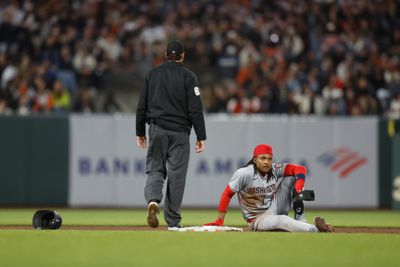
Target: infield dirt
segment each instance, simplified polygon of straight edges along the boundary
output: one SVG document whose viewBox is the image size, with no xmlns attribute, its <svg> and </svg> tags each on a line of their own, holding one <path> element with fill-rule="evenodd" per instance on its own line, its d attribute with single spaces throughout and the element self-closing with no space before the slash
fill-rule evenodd
<svg viewBox="0 0 400 267">
<path fill-rule="evenodd" d="M 151 228 L 147 226 L 62 226 L 59 230 L 95 230 L 99 231 L 104 230 L 129 231 L 167 231 L 167 227 L 161 226 L 157 228 Z M 372 234 L 377 233 L 400 234 L 400 227 L 335 227 L 335 233 L 370 233 Z M 0 230 L 35 230 L 30 226 L 16 226 L 10 225 L 6 226 L 2 225 L 4 226 L 0 226 Z M 244 231 L 248 231 L 248 227 L 241 227 Z M 240 227 L 239 225 L 235 227 Z"/>
</svg>

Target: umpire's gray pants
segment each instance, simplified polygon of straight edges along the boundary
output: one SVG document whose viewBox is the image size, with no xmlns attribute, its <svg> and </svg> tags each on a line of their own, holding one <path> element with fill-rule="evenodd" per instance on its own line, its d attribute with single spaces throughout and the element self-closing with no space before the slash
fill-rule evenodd
<svg viewBox="0 0 400 267">
<path fill-rule="evenodd" d="M 164 202 L 164 218 L 169 226 L 174 226 L 180 223 L 181 219 L 180 211 L 185 185 L 186 175 L 188 167 L 190 153 L 189 134 L 185 132 L 176 132 L 163 129 L 152 123 L 149 129 L 149 145 L 147 154 L 146 169 L 146 173 L 148 176 L 145 189 L 145 197 L 146 201 L 156 200 L 160 202 L 163 198 L 162 188 L 165 180 L 168 176 L 167 183 L 166 194 Z"/>
</svg>

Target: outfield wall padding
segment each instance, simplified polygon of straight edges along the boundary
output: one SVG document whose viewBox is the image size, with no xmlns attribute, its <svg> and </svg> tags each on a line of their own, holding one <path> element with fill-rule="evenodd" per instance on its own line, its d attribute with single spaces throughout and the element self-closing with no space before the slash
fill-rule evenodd
<svg viewBox="0 0 400 267">
<path fill-rule="evenodd" d="M 390 195 L 392 198 L 392 208 L 398 210 L 400 210 L 400 121 L 396 121 L 393 126 L 395 132 L 393 136 L 392 134 L 391 141 L 391 173 L 392 191 Z"/>
<path fill-rule="evenodd" d="M 381 208 L 390 208 L 392 205 L 392 159 L 392 138 L 389 130 L 388 119 L 379 119 L 379 138 L 378 142 L 379 156 L 379 162 L 378 166 L 379 170 L 379 202 Z"/>
<path fill-rule="evenodd" d="M 67 205 L 69 170 L 68 160 L 69 150 L 69 129 L 68 118 L 64 116 L 0 116 L 0 204 L 5 205 L 19 205 L 23 206 L 32 205 L 55 205 L 62 206 Z"/>
<path fill-rule="evenodd" d="M 288 162 L 305 165 L 308 169 L 305 188 L 316 190 L 316 201 L 307 203 L 307 207 L 331 208 L 342 207 L 375 208 L 379 206 L 378 187 L 378 117 L 333 118 L 286 116 L 231 116 L 222 114 L 206 117 L 207 139 L 205 152 L 198 154 L 194 152 L 195 134 L 191 135 L 191 154 L 183 203 L 183 207 L 217 207 L 221 193 L 231 178 L 235 170 L 244 165 L 251 157 L 254 147 L 260 143 L 270 143 L 274 148 L 274 159 L 279 162 Z M 144 186 L 146 181 L 145 168 L 146 151 L 137 147 L 135 132 L 135 117 L 130 115 L 116 116 L 88 116 L 72 115 L 70 119 L 71 142 L 69 204 L 74 207 L 85 206 L 128 206 L 145 207 Z M 237 206 L 237 200 L 233 199 L 230 206 Z"/>
<path fill-rule="evenodd" d="M 309 172 L 306 184 L 308 188 L 317 189 L 317 201 L 311 205 L 326 207 L 391 207 L 400 210 L 400 178 L 400 121 L 395 121 L 393 129 L 386 119 L 368 118 L 329 118 L 277 116 L 233 116 L 219 115 L 205 117 L 208 134 L 205 154 L 192 154 L 185 194 L 184 205 L 193 206 L 217 206 L 220 191 L 228 181 L 232 172 L 247 160 L 253 146 L 260 142 L 270 142 L 276 149 L 276 159 L 308 165 Z M 145 150 L 138 149 L 135 143 L 134 115 L 111 116 L 100 115 L 40 116 L 0 116 L 0 205 L 7 206 L 55 205 L 62 206 L 144 206 L 143 190 L 145 182 Z M 343 145 L 363 158 L 368 156 L 368 161 L 342 176 L 332 166 L 331 161 L 336 148 Z M 344 187 L 347 193 L 340 190 L 341 186 L 354 179 L 351 187 Z M 328 183 L 328 187 L 318 185 L 319 176 Z M 352 187 L 358 184 L 358 188 L 365 189 L 362 194 Z M 326 190 L 327 199 L 321 199 L 320 194 Z M 370 196 L 366 203 L 362 198 L 366 195 Z M 194 133 L 190 145 L 194 143 Z M 368 165 L 375 162 L 375 166 Z M 348 199 L 349 195 L 355 199 Z M 331 205 L 327 205 L 331 198 Z"/>
</svg>

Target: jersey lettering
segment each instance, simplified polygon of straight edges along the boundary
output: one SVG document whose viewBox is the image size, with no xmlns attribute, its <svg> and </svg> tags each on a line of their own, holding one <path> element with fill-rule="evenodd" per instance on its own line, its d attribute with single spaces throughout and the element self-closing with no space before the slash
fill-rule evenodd
<svg viewBox="0 0 400 267">
<path fill-rule="evenodd" d="M 271 193 L 276 191 L 276 185 L 274 184 L 271 185 L 266 187 L 252 187 L 246 188 L 246 192 L 249 194 L 262 194 Z"/>
</svg>

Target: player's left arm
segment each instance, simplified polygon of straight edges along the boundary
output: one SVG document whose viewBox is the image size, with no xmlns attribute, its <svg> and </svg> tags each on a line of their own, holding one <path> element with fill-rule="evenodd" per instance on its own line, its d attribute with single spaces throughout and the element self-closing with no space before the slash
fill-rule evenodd
<svg viewBox="0 0 400 267">
<path fill-rule="evenodd" d="M 303 165 L 291 164 L 287 164 L 285 169 L 284 172 L 284 176 L 293 176 L 297 179 L 295 181 L 294 187 L 297 193 L 300 193 L 303 189 L 305 181 L 305 179 L 307 171 L 306 167 L 302 166 Z"/>
</svg>

